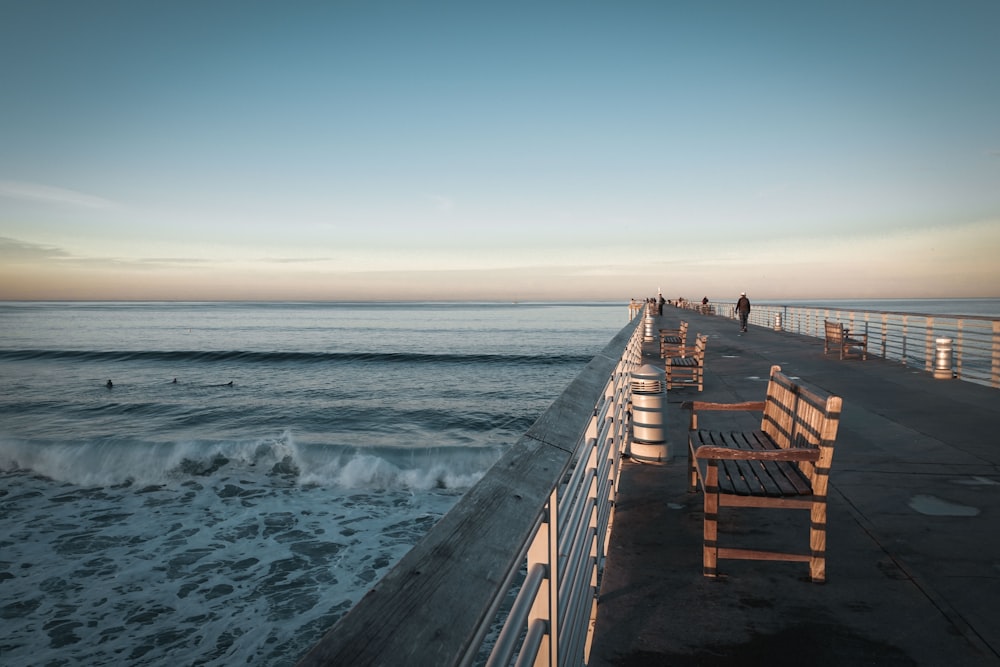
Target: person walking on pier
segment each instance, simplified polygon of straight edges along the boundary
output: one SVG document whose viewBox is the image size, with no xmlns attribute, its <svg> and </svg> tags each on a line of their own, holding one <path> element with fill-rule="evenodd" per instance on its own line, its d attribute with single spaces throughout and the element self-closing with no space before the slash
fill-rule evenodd
<svg viewBox="0 0 1000 667">
<path fill-rule="evenodd" d="M 736 305 L 736 309 L 739 315 L 741 332 L 747 332 L 747 325 L 748 317 L 751 309 L 751 305 L 745 291 L 742 292 Z"/>
</svg>

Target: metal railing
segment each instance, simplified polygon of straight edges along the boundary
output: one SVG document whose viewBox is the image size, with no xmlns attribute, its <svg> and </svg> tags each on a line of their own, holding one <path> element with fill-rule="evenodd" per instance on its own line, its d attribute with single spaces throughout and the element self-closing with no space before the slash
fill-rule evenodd
<svg viewBox="0 0 1000 667">
<path fill-rule="evenodd" d="M 953 377 L 1000 389 L 1000 319 L 981 316 L 931 314 L 822 307 L 791 306 L 770 304 L 754 304 L 749 319 L 749 324 L 824 339 L 824 320 L 839 321 L 855 332 L 868 334 L 868 353 L 872 355 L 929 371 L 935 370 L 938 337 L 953 340 Z M 713 303 L 714 314 L 726 317 L 735 317 L 735 303 Z M 700 304 L 692 304 L 691 309 L 700 308 Z"/>
<path fill-rule="evenodd" d="M 597 597 L 611 528 L 622 454 L 627 446 L 631 372 L 641 364 L 643 331 L 641 318 L 635 318 L 597 355 L 536 422 L 391 571 L 300 660 L 300 667 L 323 665 L 582 665 L 587 663 L 596 613 Z"/>
</svg>

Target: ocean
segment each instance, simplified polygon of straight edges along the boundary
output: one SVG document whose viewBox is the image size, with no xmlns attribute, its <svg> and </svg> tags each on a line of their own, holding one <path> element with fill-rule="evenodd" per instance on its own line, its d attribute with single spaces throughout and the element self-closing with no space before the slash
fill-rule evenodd
<svg viewBox="0 0 1000 667">
<path fill-rule="evenodd" d="M 627 303 L 7 303 L 0 304 L 0 662 L 6 665 L 291 665 L 426 532 L 534 421 L 627 320 Z"/>
</svg>

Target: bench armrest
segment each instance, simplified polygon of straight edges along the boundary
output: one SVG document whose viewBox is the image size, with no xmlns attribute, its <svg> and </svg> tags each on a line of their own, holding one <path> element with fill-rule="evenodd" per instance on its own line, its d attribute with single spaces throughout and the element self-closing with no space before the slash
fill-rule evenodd
<svg viewBox="0 0 1000 667">
<path fill-rule="evenodd" d="M 820 452 L 818 448 L 806 447 L 781 448 L 764 450 L 755 450 L 739 449 L 721 446 L 702 445 L 694 452 L 697 459 L 781 461 L 818 461 Z"/>
<path fill-rule="evenodd" d="M 680 406 L 682 410 L 688 410 L 693 412 L 714 410 L 712 411 L 753 411 L 762 412 L 765 407 L 765 401 L 758 401 L 734 403 L 722 403 L 699 401 L 685 401 Z"/>
</svg>

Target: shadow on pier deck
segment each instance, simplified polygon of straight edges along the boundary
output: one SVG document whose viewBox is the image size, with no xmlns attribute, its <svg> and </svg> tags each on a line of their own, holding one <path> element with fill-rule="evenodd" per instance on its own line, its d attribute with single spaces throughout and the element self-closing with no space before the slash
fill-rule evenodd
<svg viewBox="0 0 1000 667">
<path fill-rule="evenodd" d="M 839 361 L 835 355 L 823 356 L 823 341 L 752 326 L 742 335 L 735 321 L 667 307 L 658 326 L 675 328 L 681 318 L 690 322 L 689 337 L 700 331 L 709 335 L 704 393 L 691 388 L 670 391 L 667 402 L 670 461 L 663 466 L 628 462 L 622 472 L 613 533 L 601 592 L 590 664 L 632 666 L 815 665 L 998 665 L 1000 656 L 1000 391 L 957 380 L 934 380 L 930 373 L 879 359 Z M 679 411 L 681 401 L 694 399 L 722 401 L 762 400 L 771 364 L 845 399 L 831 477 L 826 584 L 809 583 L 806 564 L 722 560 L 720 579 L 701 576 L 701 495 L 686 493 L 686 414 Z M 720 535 L 739 533 L 740 539 L 805 540 L 805 513 L 743 510 L 721 514 Z"/>
</svg>

